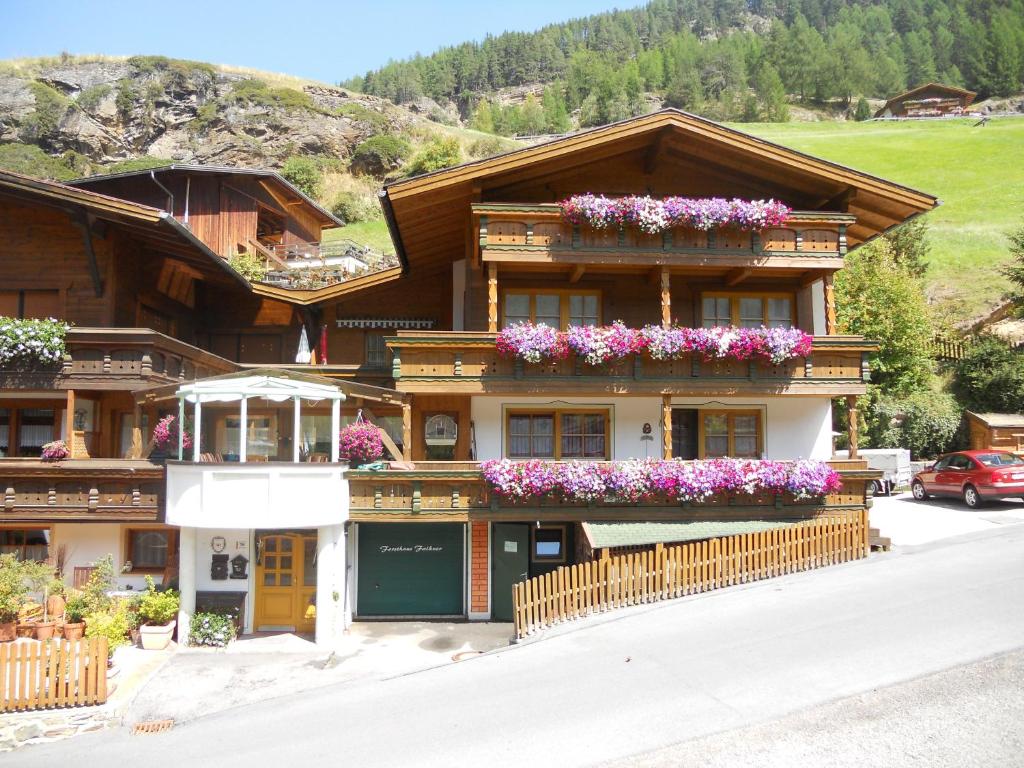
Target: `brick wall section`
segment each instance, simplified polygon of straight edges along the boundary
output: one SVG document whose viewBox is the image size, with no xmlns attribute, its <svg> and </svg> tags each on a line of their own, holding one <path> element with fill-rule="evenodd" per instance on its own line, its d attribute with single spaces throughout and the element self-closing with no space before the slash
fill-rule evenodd
<svg viewBox="0 0 1024 768">
<path fill-rule="evenodd" d="M 488 523 L 484 521 L 472 521 L 471 526 L 471 545 L 472 557 L 470 566 L 471 572 L 471 612 L 478 613 L 488 612 L 488 604 L 489 575 L 488 560 Z"/>
</svg>

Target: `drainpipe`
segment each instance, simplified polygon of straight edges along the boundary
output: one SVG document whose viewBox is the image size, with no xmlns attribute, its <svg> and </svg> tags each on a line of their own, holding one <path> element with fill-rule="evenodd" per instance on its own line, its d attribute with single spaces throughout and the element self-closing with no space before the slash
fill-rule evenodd
<svg viewBox="0 0 1024 768">
<path fill-rule="evenodd" d="M 190 188 L 191 177 L 186 175 L 186 184 L 183 222 L 187 227 L 189 223 L 189 210 Z"/>
<path fill-rule="evenodd" d="M 167 187 L 165 186 L 156 178 L 155 171 L 151 170 L 150 172 L 150 176 L 154 183 L 162 189 L 167 194 L 168 200 L 168 212 L 173 218 L 174 214 L 174 199 L 173 195 Z"/>
</svg>

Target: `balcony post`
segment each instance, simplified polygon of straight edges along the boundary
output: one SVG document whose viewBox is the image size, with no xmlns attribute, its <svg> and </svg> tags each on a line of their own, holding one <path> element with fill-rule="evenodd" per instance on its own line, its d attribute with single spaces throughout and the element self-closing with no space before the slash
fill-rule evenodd
<svg viewBox="0 0 1024 768">
<path fill-rule="evenodd" d="M 412 461 L 412 407 L 410 403 L 402 403 L 403 430 L 403 461 Z"/>
<path fill-rule="evenodd" d="M 201 414 L 202 412 L 200 395 L 197 393 L 194 408 L 194 428 L 193 451 L 193 463 L 199 463 L 201 451 L 200 447 L 201 425 Z M 183 425 L 179 424 L 179 432 L 183 429 Z"/>
<path fill-rule="evenodd" d="M 662 395 L 662 422 L 663 444 L 662 459 L 672 459 L 672 399 L 671 395 Z"/>
<path fill-rule="evenodd" d="M 178 574 L 180 599 L 177 620 L 179 643 L 187 646 L 191 619 L 195 611 L 196 601 L 196 538 L 197 529 L 193 527 L 183 527 L 178 530 Z"/>
<path fill-rule="evenodd" d="M 73 389 L 68 389 L 66 395 L 66 420 L 64 438 L 70 452 L 71 458 L 74 458 L 74 423 L 75 401 L 75 393 Z"/>
<path fill-rule="evenodd" d="M 184 457 L 184 434 L 185 412 L 185 401 L 184 396 L 179 396 L 178 401 L 178 452 L 177 457 L 180 462 Z"/>
<path fill-rule="evenodd" d="M 337 463 L 340 458 L 339 432 L 340 434 L 340 414 L 341 400 L 336 398 L 332 400 L 331 423 L 331 463 Z"/>
<path fill-rule="evenodd" d="M 300 460 L 301 421 L 300 423 L 301 407 L 301 397 L 294 397 L 293 422 L 293 462 L 297 464 Z"/>
<path fill-rule="evenodd" d="M 825 312 L 825 325 L 826 335 L 835 335 L 837 326 L 833 278 L 830 272 L 823 277 Z"/>
<path fill-rule="evenodd" d="M 850 459 L 858 459 L 858 412 L 857 405 L 858 397 L 850 394 L 847 398 L 848 422 L 848 454 Z"/>
<path fill-rule="evenodd" d="M 243 395 L 240 401 L 240 426 L 239 449 L 239 463 L 245 463 L 247 460 L 247 419 L 248 415 L 247 410 L 247 398 Z"/>
<path fill-rule="evenodd" d="M 498 267 L 497 263 L 492 262 L 488 264 L 488 332 L 493 333 L 497 333 L 498 329 Z"/>
<path fill-rule="evenodd" d="M 661 269 L 660 279 L 661 287 L 661 300 L 662 322 L 663 328 L 669 328 L 671 325 L 671 304 L 670 275 L 668 267 L 663 266 Z"/>
</svg>

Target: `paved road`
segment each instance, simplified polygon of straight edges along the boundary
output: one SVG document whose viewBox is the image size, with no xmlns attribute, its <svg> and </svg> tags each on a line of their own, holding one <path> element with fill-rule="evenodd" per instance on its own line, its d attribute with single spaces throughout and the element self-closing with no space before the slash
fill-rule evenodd
<svg viewBox="0 0 1024 768">
<path fill-rule="evenodd" d="M 718 733 L 771 721 L 796 712 L 1024 647 L 1024 526 L 1006 527 L 878 556 L 870 560 L 619 613 L 578 625 L 586 628 L 466 662 L 371 684 L 326 688 L 219 713 L 159 735 L 128 737 L 123 729 L 27 748 L 4 757 L 4 765 L 53 765 L 64 759 L 108 765 L 126 759 L 151 766 L 207 765 L 236 766 L 307 763 L 372 766 L 537 765 L 577 766 L 624 759 Z"/>
</svg>

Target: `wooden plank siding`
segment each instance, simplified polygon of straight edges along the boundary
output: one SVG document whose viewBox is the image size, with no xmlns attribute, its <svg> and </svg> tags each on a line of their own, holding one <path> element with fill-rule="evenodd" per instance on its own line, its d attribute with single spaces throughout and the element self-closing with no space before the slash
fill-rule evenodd
<svg viewBox="0 0 1024 768">
<path fill-rule="evenodd" d="M 842 514 L 821 516 L 790 526 L 667 547 L 661 544 L 641 551 L 560 567 L 554 571 L 513 585 L 513 613 L 516 638 L 522 638 L 562 623 L 629 606 L 653 603 L 865 558 L 869 553 L 869 528 L 866 508 Z"/>
</svg>

